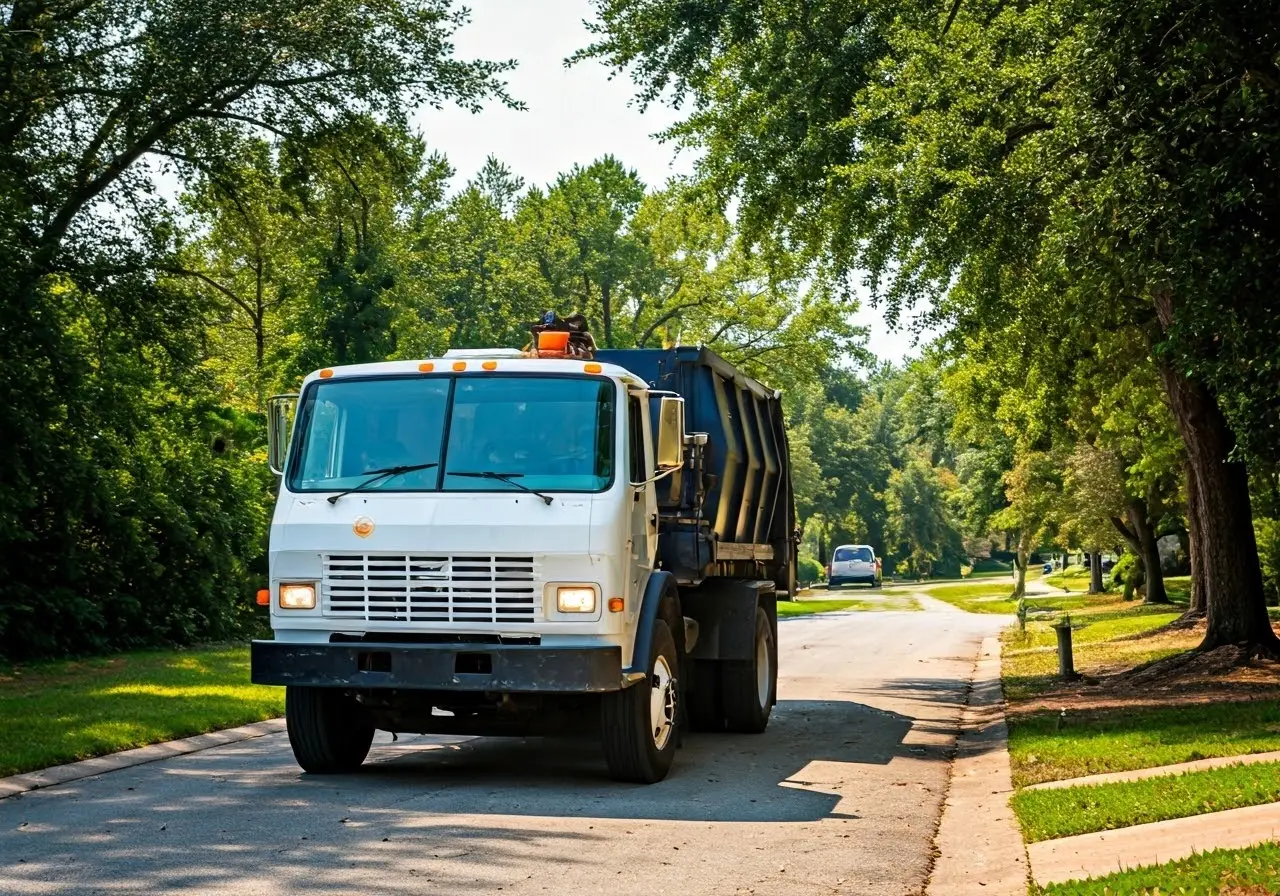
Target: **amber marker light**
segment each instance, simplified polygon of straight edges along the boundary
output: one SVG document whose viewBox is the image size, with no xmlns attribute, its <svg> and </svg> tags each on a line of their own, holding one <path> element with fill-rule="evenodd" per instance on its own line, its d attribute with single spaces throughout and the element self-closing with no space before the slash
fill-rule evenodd
<svg viewBox="0 0 1280 896">
<path fill-rule="evenodd" d="M 466 362 L 462 361 L 455 361 L 452 366 L 453 371 L 466 371 Z"/>
<path fill-rule="evenodd" d="M 322 369 L 319 373 L 319 377 L 323 379 L 327 379 L 333 377 L 333 370 L 329 369 Z"/>
<path fill-rule="evenodd" d="M 482 362 L 482 367 L 484 370 L 489 371 L 495 370 L 497 367 L 497 362 L 492 360 Z"/>
<path fill-rule="evenodd" d="M 598 363 L 586 363 L 584 366 L 584 372 L 592 374 L 597 374 L 602 372 L 602 366 Z"/>
<path fill-rule="evenodd" d="M 269 606 L 270 602 L 270 593 L 269 589 L 261 589 L 257 591 L 256 600 L 257 605 L 262 606 Z"/>
<path fill-rule="evenodd" d="M 620 597 L 611 597 L 608 601 L 608 608 L 610 612 L 618 613 L 623 611 L 624 607 L 624 599 Z"/>
<path fill-rule="evenodd" d="M 421 372 L 432 372 L 434 369 L 434 364 L 430 362 L 426 362 L 419 364 L 418 369 Z"/>
</svg>

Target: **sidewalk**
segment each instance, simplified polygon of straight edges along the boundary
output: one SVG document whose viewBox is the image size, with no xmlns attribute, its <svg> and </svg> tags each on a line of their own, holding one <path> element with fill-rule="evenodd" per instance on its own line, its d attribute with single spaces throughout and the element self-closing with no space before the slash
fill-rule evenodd
<svg viewBox="0 0 1280 896">
<path fill-rule="evenodd" d="M 949 787 L 935 843 L 938 855 L 926 889 L 927 896 L 963 896 L 980 893 L 992 896 L 1024 896 L 1027 890 L 1028 866 L 1020 830 L 1008 800 L 1013 792 L 1003 705 L 999 638 L 984 638 L 975 667 L 968 705 L 962 715 Z M 937 602 L 949 611 L 962 612 L 948 604 Z"/>
<path fill-rule="evenodd" d="M 1213 849 L 1238 849 L 1280 839 L 1280 804 L 1267 804 L 1034 843 L 1027 848 L 1034 881 L 1039 885 L 1103 876 L 1119 870 L 1170 862 Z"/>
<path fill-rule="evenodd" d="M 1033 879 L 1038 886 L 1107 875 L 1120 870 L 1167 863 L 1213 849 L 1241 849 L 1280 839 L 1280 803 L 1271 803 L 1162 821 L 1038 842 L 1026 846 Z M 1223 767 L 1280 761 L 1280 751 L 1200 760 L 1166 766 L 1046 782 L 1029 786 L 1025 790 L 1065 789 L 1101 784 L 1131 782 Z"/>
</svg>

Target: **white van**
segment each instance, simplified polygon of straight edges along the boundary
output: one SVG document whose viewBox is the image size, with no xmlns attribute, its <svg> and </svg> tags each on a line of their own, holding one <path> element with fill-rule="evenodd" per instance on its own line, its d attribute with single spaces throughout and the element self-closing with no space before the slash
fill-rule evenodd
<svg viewBox="0 0 1280 896">
<path fill-rule="evenodd" d="M 841 545 L 834 549 L 828 569 L 828 590 L 832 590 L 846 583 L 862 583 L 875 587 L 881 584 L 882 579 L 880 558 L 876 557 L 874 549 L 868 545 Z"/>
</svg>

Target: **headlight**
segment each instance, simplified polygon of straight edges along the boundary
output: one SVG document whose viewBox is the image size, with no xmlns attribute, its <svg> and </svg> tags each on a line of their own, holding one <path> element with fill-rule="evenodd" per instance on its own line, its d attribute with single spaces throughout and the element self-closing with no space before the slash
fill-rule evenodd
<svg viewBox="0 0 1280 896">
<path fill-rule="evenodd" d="M 561 586 L 556 589 L 556 600 L 557 610 L 562 613 L 593 613 L 596 609 L 596 594 L 593 588 L 581 586 Z"/>
<path fill-rule="evenodd" d="M 316 604 L 314 584 L 307 583 L 305 584 L 280 584 L 279 589 L 279 606 L 283 609 L 313 609 Z"/>
</svg>

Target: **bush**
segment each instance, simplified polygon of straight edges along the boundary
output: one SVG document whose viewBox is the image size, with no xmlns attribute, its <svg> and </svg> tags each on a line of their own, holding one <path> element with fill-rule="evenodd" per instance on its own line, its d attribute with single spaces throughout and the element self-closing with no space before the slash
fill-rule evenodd
<svg viewBox="0 0 1280 896">
<path fill-rule="evenodd" d="M 1136 556 L 1130 553 L 1125 553 L 1111 570 L 1107 584 L 1108 589 L 1120 588 L 1131 581 L 1135 586 L 1139 584 L 1138 577 L 1138 566 Z"/>
<path fill-rule="evenodd" d="M 1266 518 L 1254 519 L 1254 525 L 1260 562 L 1268 604 L 1275 605 L 1280 601 L 1280 521 Z"/>
<path fill-rule="evenodd" d="M 823 578 L 824 570 L 821 564 L 814 558 L 807 556 L 802 556 L 798 559 L 797 568 L 797 575 L 798 581 L 802 584 L 811 584 L 819 581 Z"/>
</svg>

